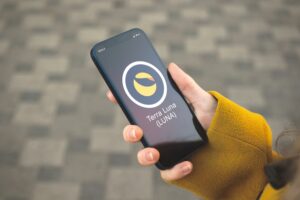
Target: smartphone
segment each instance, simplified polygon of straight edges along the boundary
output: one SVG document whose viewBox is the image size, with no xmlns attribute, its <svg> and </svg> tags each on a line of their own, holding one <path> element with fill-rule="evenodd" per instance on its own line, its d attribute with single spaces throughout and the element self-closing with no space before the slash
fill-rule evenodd
<svg viewBox="0 0 300 200">
<path fill-rule="evenodd" d="M 91 49 L 91 57 L 97 68 L 125 114 L 129 122 L 142 128 L 144 134 L 141 141 L 145 147 L 155 147 L 160 153 L 160 158 L 156 165 L 159 169 L 167 169 L 184 160 L 196 150 L 204 145 L 207 141 L 206 132 L 198 121 L 195 115 L 169 74 L 166 68 L 146 35 L 141 29 L 135 28 L 98 43 Z"/>
</svg>

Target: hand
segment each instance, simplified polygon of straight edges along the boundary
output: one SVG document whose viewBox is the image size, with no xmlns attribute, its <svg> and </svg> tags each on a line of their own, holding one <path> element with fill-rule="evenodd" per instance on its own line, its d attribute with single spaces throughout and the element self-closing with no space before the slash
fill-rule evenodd
<svg viewBox="0 0 300 200">
<path fill-rule="evenodd" d="M 217 104 L 216 99 L 203 89 L 187 74 L 175 64 L 171 63 L 168 67 L 168 71 L 169 71 L 173 79 L 184 96 L 188 102 L 194 109 L 195 114 L 197 118 L 205 130 L 207 130 L 214 115 Z M 172 181 L 180 179 L 184 177 L 192 172 L 193 164 L 189 161 L 185 161 L 176 165 L 170 169 L 161 171 L 161 177 L 166 181 Z M 154 164 L 158 161 L 160 156 L 158 151 L 154 148 L 149 147 L 143 149 L 138 152 L 137 157 L 139 163 L 144 166 L 149 166 Z M 143 134 L 143 130 L 139 127 L 135 125 L 127 125 L 123 131 L 123 137 L 126 142 L 135 143 L 141 140 Z M 117 102 L 112 93 L 108 90 L 107 95 L 108 99 L 113 103 L 117 103 Z"/>
</svg>

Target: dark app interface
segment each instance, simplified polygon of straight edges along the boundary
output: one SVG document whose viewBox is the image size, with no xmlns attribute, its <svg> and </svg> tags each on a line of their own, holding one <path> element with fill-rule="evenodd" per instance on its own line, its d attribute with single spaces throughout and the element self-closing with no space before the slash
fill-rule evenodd
<svg viewBox="0 0 300 200">
<path fill-rule="evenodd" d="M 156 53 L 147 37 L 142 33 L 138 33 L 124 41 L 115 44 L 97 52 L 95 58 L 99 64 L 104 69 L 103 72 L 108 79 L 115 93 L 122 101 L 123 107 L 125 108 L 133 123 L 138 125 L 143 128 L 145 142 L 150 146 L 157 148 L 161 154 L 160 161 L 164 166 L 170 166 L 199 146 L 204 142 L 200 135 L 205 133 L 201 126 L 200 126 L 183 99 L 177 92 L 174 86 L 172 85 L 168 76 L 166 68 L 161 61 Z"/>
</svg>

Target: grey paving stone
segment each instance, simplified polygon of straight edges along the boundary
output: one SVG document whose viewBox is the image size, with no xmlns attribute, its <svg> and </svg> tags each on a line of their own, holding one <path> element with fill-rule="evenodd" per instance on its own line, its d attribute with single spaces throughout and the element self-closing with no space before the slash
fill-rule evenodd
<svg viewBox="0 0 300 200">
<path fill-rule="evenodd" d="M 45 181 L 58 181 L 60 179 L 62 171 L 61 167 L 44 166 L 43 166 L 39 168 L 37 175 L 37 180 L 42 182 Z"/>
<path fill-rule="evenodd" d="M 86 43 L 92 44 L 100 40 L 98 39 L 101 38 L 105 39 L 108 35 L 107 31 L 104 29 L 90 28 L 87 28 L 80 30 L 78 34 L 78 37 L 81 42 Z"/>
<path fill-rule="evenodd" d="M 287 66 L 286 62 L 285 61 L 283 57 L 282 59 L 282 56 L 275 53 L 271 54 L 273 55 L 263 55 L 255 56 L 254 59 L 254 66 L 259 70 L 284 70 Z"/>
<path fill-rule="evenodd" d="M 51 105 L 51 104 L 55 104 L 54 105 L 60 102 L 67 103 L 71 104 L 76 102 L 77 101 L 77 97 L 80 91 L 80 87 L 78 83 L 73 82 L 56 83 L 58 82 L 50 82 L 45 88 L 43 99 L 41 101 L 46 104 L 47 103 Z"/>
<path fill-rule="evenodd" d="M 98 91 L 99 91 L 99 84 L 97 83 L 86 83 L 82 85 L 82 93 L 94 93 Z"/>
<path fill-rule="evenodd" d="M 240 87 L 235 87 L 229 88 L 229 97 L 237 102 L 242 105 L 249 108 L 250 107 L 260 107 L 265 105 L 266 103 L 261 91 L 257 88 L 251 87 L 244 87 L 238 86 Z"/>
<path fill-rule="evenodd" d="M 0 55 L 3 54 L 8 50 L 9 46 L 9 41 L 1 41 L 0 39 Z"/>
<path fill-rule="evenodd" d="M 112 200 L 117 199 L 122 199 L 126 200 L 135 199 L 153 199 L 153 191 L 152 172 L 150 169 L 134 168 L 112 168 L 109 172 L 107 186 L 106 199 Z M 139 177 L 139 181 L 137 181 L 136 177 Z M 116 187 L 119 190 L 116 193 Z"/>
<path fill-rule="evenodd" d="M 17 72 L 23 72 L 21 73 L 29 72 L 33 70 L 33 66 L 31 64 L 27 63 L 20 63 L 18 64 L 17 64 L 15 68 Z"/>
<path fill-rule="evenodd" d="M 249 53 L 247 49 L 247 47 L 240 45 L 235 45 L 237 46 L 230 45 L 232 46 L 226 47 L 226 46 L 218 48 L 218 52 L 220 57 L 220 59 L 225 60 L 235 61 L 240 60 L 244 61 L 245 60 L 249 60 L 250 58 Z"/>
<path fill-rule="evenodd" d="M 29 198 L 17 197 L 11 196 L 13 197 L 9 197 L 4 200 L 26 200 Z"/>
<path fill-rule="evenodd" d="M 274 32 L 273 32 L 276 39 L 281 40 L 299 40 L 300 38 L 300 32 L 298 28 L 297 27 L 283 26 L 274 27 Z"/>
<path fill-rule="evenodd" d="M 54 49 L 58 47 L 60 41 L 60 37 L 58 34 L 54 33 L 45 33 L 43 34 L 39 34 L 31 35 L 28 39 L 27 43 L 27 47 L 31 49 Z"/>
<path fill-rule="evenodd" d="M 67 149 L 68 152 L 84 152 L 88 151 L 89 147 L 89 145 L 90 141 L 86 138 L 74 137 L 72 138 L 70 138 L 69 141 Z"/>
<path fill-rule="evenodd" d="M 24 128 L 24 127 L 17 126 L 13 126 L 8 123 L 9 124 L 1 124 L 0 129 L 1 136 L 0 145 L 0 151 L 5 153 L 6 152 L 21 152 L 25 141 L 27 140 L 26 135 L 26 131 Z"/>
<path fill-rule="evenodd" d="M 27 130 L 27 135 L 31 137 L 44 137 L 48 136 L 49 132 L 49 128 L 48 126 L 38 125 L 31 125 L 33 126 L 29 126 Z"/>
<path fill-rule="evenodd" d="M 18 164 L 19 156 L 19 152 L 7 152 L 1 151 L 0 154 L 0 166 L 6 166 L 4 165 L 10 166 L 14 166 Z"/>
<path fill-rule="evenodd" d="M 94 114 L 92 117 L 92 124 L 94 125 L 98 125 L 111 126 L 114 122 L 114 116 L 113 114 L 103 113 L 97 113 L 99 114 Z"/>
<path fill-rule="evenodd" d="M 85 182 L 81 184 L 80 200 L 96 200 L 103 199 L 104 197 L 105 191 L 103 183 L 97 182 Z"/>
<path fill-rule="evenodd" d="M 48 77 L 48 81 L 51 82 L 55 82 L 55 81 L 59 82 L 63 82 L 65 79 L 65 75 L 59 74 L 49 74 Z"/>
<path fill-rule="evenodd" d="M 63 173 L 61 177 L 64 180 L 73 182 L 100 181 L 104 181 L 106 176 L 107 170 L 107 156 L 102 154 L 96 153 L 91 154 L 91 153 L 86 152 L 84 153 L 79 152 L 70 154 L 66 157 L 66 161 L 63 169 Z"/>
<path fill-rule="evenodd" d="M 109 165 L 112 166 L 126 166 L 130 165 L 131 161 L 130 156 L 127 154 L 117 153 L 113 153 L 109 155 Z"/>
<path fill-rule="evenodd" d="M 180 200 L 184 199 L 189 200 L 200 200 L 196 196 L 192 194 L 187 192 L 188 191 L 181 190 L 177 188 L 164 184 L 165 185 L 160 185 L 155 187 L 154 199 L 165 199 Z"/>
<path fill-rule="evenodd" d="M 75 200 L 79 199 L 80 191 L 80 187 L 78 184 L 74 183 L 69 183 L 55 182 L 57 183 L 49 182 L 41 182 L 36 185 L 36 186 L 33 192 L 33 200 L 51 200 L 55 199 L 60 200 Z"/>
<path fill-rule="evenodd" d="M 62 74 L 66 73 L 69 66 L 69 62 L 67 58 L 62 56 L 48 56 L 46 57 L 41 57 L 36 60 L 36 70 L 39 75 L 40 75 L 47 74 L 45 75 L 52 74 Z"/>
<path fill-rule="evenodd" d="M 57 112 L 56 110 L 57 115 L 62 115 L 67 114 L 69 115 L 76 112 L 76 105 L 69 104 L 65 103 L 60 103 L 57 107 Z"/>
<path fill-rule="evenodd" d="M 13 116 L 13 114 L 9 112 L 0 112 L 0 124 L 6 124 L 10 122 Z"/>
<path fill-rule="evenodd" d="M 23 73 L 17 73 L 13 75 L 12 79 L 9 84 L 9 89 L 13 91 L 40 91 L 42 87 L 43 89 L 45 78 L 46 77 L 40 76 L 35 76 L 31 74 Z"/>
<path fill-rule="evenodd" d="M 53 16 L 50 15 L 45 13 L 41 13 L 43 14 L 30 14 L 26 16 L 23 20 L 23 24 L 24 28 L 28 29 L 43 28 L 47 28 L 53 26 L 54 24 Z"/>
<path fill-rule="evenodd" d="M 33 102 L 33 103 L 38 101 L 40 99 L 41 95 L 41 93 L 36 91 L 30 91 L 22 93 L 21 92 L 20 99 L 21 101 L 26 102 Z"/>
<path fill-rule="evenodd" d="M 22 154 L 20 158 L 20 162 L 22 166 L 45 166 L 43 165 L 50 166 L 61 166 L 64 164 L 64 160 L 67 143 L 67 141 L 63 139 L 32 139 L 27 141 L 22 152 Z"/>
<path fill-rule="evenodd" d="M 91 133 L 90 150 L 94 152 L 100 152 L 105 153 L 112 152 L 119 153 L 130 152 L 130 146 L 123 141 L 123 139 L 121 131 L 117 132 L 116 130 L 107 129 L 99 128 L 94 128 Z"/>
<path fill-rule="evenodd" d="M 6 84 L 4 83 L 0 83 L 0 92 L 4 92 L 5 88 L 6 88 Z"/>
<path fill-rule="evenodd" d="M 27 199 L 31 197 L 30 196 L 34 187 L 35 181 L 36 171 L 33 169 L 16 167 L 8 166 L 1 166 L 0 169 L 0 174 L 1 178 L 0 185 L 0 197 L 5 198 L 15 197 L 16 198 L 23 198 Z"/>
<path fill-rule="evenodd" d="M 84 113 L 79 114 L 81 115 L 68 114 L 60 115 L 56 115 L 56 118 L 53 123 L 51 131 L 50 131 L 52 136 L 59 137 L 63 136 L 78 137 L 84 136 L 85 137 L 89 137 L 90 133 L 89 133 L 91 128 L 90 125 L 91 124 L 90 120 L 90 116 Z"/>
<path fill-rule="evenodd" d="M 18 3 L 18 8 L 23 11 L 32 11 L 30 12 L 42 9 L 46 6 L 46 1 L 41 1 L 37 3 L 34 1 L 32 0 L 26 3 L 24 2 L 21 2 L 19 5 Z"/>
</svg>

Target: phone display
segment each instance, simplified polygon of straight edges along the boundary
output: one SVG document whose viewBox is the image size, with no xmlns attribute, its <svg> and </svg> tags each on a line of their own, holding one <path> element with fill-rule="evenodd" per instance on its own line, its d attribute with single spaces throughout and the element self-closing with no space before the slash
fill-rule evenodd
<svg viewBox="0 0 300 200">
<path fill-rule="evenodd" d="M 142 141 L 145 147 L 155 147 L 160 153 L 160 158 L 157 167 L 161 169 L 167 169 L 184 160 L 187 156 L 206 143 L 207 139 L 205 131 L 182 95 L 178 89 L 145 33 L 139 29 L 133 29 L 96 44 L 91 51 L 91 56 L 99 71 L 118 102 L 130 123 L 137 125 L 143 129 L 144 134 Z"/>
</svg>

